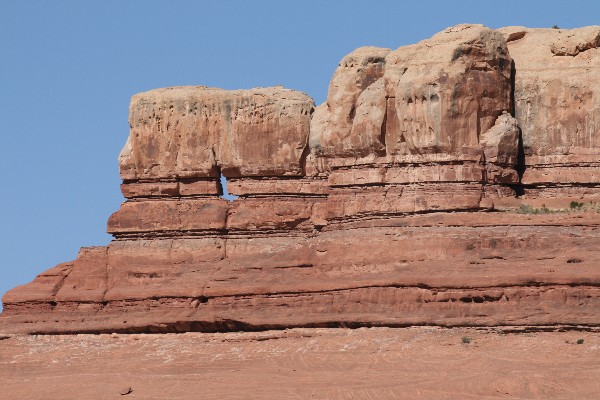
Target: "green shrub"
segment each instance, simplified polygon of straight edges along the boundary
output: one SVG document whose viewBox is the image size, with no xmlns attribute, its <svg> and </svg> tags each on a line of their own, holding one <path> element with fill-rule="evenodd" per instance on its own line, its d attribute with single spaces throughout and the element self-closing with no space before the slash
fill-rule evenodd
<svg viewBox="0 0 600 400">
<path fill-rule="evenodd" d="M 462 339 L 462 343 L 467 344 L 468 344 L 472 341 L 471 340 L 469 337 L 465 336 L 463 336 Z"/>
<path fill-rule="evenodd" d="M 543 204 L 541 208 L 534 208 L 530 205 L 526 204 L 521 204 L 517 210 L 516 212 L 520 214 L 548 214 L 553 212 L 553 211 L 549 209 Z"/>
<path fill-rule="evenodd" d="M 578 344 L 582 344 L 584 343 L 584 339 L 580 338 L 581 339 L 578 339 L 576 343 Z"/>
<path fill-rule="evenodd" d="M 533 214 L 535 213 L 535 209 L 531 206 L 527 204 L 521 204 L 518 209 L 517 212 L 523 214 Z"/>
<path fill-rule="evenodd" d="M 575 201 L 571 201 L 569 206 L 571 210 L 580 209 L 584 206 L 584 203 L 577 202 Z"/>
<path fill-rule="evenodd" d="M 560 29 L 558 25 L 557 26 L 556 24 L 552 26 L 552 29 Z"/>
</svg>

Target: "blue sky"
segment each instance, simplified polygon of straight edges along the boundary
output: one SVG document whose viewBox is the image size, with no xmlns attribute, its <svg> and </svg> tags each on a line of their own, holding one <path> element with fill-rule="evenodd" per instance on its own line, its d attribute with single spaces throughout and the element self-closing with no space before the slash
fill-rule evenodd
<svg viewBox="0 0 600 400">
<path fill-rule="evenodd" d="M 228 1 L 148 0 L 48 1 L 0 0 L 0 166 L 3 176 L 0 186 L 0 294 L 17 285 L 28 282 L 45 269 L 76 257 L 80 246 L 107 245 L 106 221 L 123 200 L 119 190 L 117 156 L 128 135 L 128 102 L 133 94 L 155 88 L 176 85 L 206 85 L 230 89 L 282 85 L 306 92 L 319 104 L 325 99 L 330 78 L 339 60 L 355 48 L 366 45 L 394 48 L 421 40 L 449 26 L 464 22 L 481 23 L 494 28 L 510 25 L 549 27 L 556 24 L 563 28 L 600 24 L 600 1 L 380 1 Z"/>
</svg>

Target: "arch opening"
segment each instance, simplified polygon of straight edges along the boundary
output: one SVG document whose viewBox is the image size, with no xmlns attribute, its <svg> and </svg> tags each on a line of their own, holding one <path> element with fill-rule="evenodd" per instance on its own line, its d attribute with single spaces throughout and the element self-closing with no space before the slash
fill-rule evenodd
<svg viewBox="0 0 600 400">
<path fill-rule="evenodd" d="M 227 189 L 227 179 L 219 170 L 219 176 L 220 196 L 218 197 L 225 199 L 230 202 L 234 201 L 234 200 L 239 198 L 240 197 L 235 195 L 229 194 L 229 193 Z"/>
</svg>

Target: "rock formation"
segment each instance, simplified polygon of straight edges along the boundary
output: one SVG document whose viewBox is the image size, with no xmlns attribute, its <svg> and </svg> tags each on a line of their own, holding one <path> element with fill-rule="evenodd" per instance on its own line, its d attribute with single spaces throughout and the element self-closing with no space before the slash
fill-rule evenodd
<svg viewBox="0 0 600 400">
<path fill-rule="evenodd" d="M 515 104 L 514 115 L 522 132 L 525 166 L 522 182 L 527 188 L 525 198 L 533 204 L 545 204 L 549 207 L 567 207 L 571 201 L 600 201 L 600 134 L 600 48 L 600 28 L 596 26 L 570 30 L 550 29 L 530 29 L 522 27 L 509 27 L 498 30 L 505 35 L 510 53 L 515 62 L 514 92 Z"/>
<path fill-rule="evenodd" d="M 155 90 L 133 96 L 130 108 L 130 135 L 119 159 L 125 203 L 109 219 L 108 230 L 115 238 L 107 247 L 83 248 L 75 261 L 58 265 L 3 296 L 4 309 L 0 321 L 6 332 L 161 332 L 251 330 L 294 327 L 406 326 L 410 325 L 534 327 L 561 326 L 600 327 L 599 212 L 592 203 L 600 196 L 600 27 L 564 30 L 511 27 L 495 31 L 479 25 L 458 25 L 421 42 L 394 50 L 364 46 L 343 58 L 332 79 L 326 103 L 316 107 L 306 94 L 279 87 L 232 91 L 203 87 L 179 87 Z M 228 177 L 228 191 L 240 197 L 231 203 L 221 197 L 220 175 Z"/>
</svg>

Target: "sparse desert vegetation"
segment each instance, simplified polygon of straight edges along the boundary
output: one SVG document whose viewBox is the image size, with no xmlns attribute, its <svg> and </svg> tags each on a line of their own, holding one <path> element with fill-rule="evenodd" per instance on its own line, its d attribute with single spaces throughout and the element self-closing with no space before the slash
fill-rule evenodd
<svg viewBox="0 0 600 400">
<path fill-rule="evenodd" d="M 550 208 L 543 204 L 539 207 L 534 207 L 533 205 L 525 203 L 522 204 L 517 208 L 509 211 L 511 212 L 515 212 L 519 214 L 550 214 L 561 213 L 584 212 L 600 212 L 600 203 L 592 202 L 587 203 L 583 202 L 571 201 L 568 208 Z"/>
</svg>

